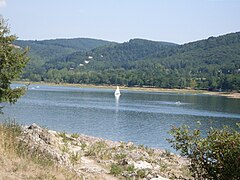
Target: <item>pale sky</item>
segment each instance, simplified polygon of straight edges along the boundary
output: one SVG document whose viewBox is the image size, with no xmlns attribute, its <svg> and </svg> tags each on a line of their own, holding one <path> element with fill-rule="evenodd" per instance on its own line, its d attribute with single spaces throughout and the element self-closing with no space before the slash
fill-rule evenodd
<svg viewBox="0 0 240 180">
<path fill-rule="evenodd" d="M 0 14 L 6 19 L 8 19 L 12 34 L 16 34 L 20 39 L 31 40 L 36 40 L 62 38 L 75 38 L 79 37 L 86 38 L 93 38 L 121 42 L 125 42 L 133 38 L 140 38 L 158 41 L 164 41 L 173 42 L 181 44 L 207 38 L 211 36 L 217 36 L 233 32 L 240 31 L 240 0 L 68 0 L 0 0 Z"/>
</svg>

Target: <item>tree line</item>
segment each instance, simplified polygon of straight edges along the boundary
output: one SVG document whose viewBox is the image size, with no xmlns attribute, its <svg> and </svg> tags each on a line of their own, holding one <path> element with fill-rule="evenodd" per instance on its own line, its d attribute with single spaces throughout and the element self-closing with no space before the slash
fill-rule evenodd
<svg viewBox="0 0 240 180">
<path fill-rule="evenodd" d="M 22 79 L 33 81 L 40 81 L 60 83 L 104 84 L 111 85 L 138 86 L 142 87 L 146 86 L 168 88 L 184 88 L 233 91 L 232 90 L 240 91 L 240 32 L 225 35 L 218 37 L 211 37 L 205 40 L 198 41 L 182 45 L 164 42 L 157 42 L 139 39 L 134 39 L 124 43 L 112 43 L 94 48 L 86 51 L 76 51 L 72 53 L 68 53 L 59 57 L 50 59 L 43 63 L 32 56 L 33 62 L 26 67 Z"/>
</svg>

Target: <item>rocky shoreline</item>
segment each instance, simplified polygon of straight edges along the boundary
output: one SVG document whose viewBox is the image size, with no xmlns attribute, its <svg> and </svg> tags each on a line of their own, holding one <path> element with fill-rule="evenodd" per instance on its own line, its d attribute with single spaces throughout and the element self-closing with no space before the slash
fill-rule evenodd
<svg viewBox="0 0 240 180">
<path fill-rule="evenodd" d="M 19 138 L 19 141 L 24 144 L 32 151 L 37 150 L 45 155 L 54 161 L 56 165 L 62 166 L 78 174 L 79 179 L 105 179 L 109 180 L 114 179 L 157 179 L 161 180 L 170 179 L 192 179 L 191 175 L 188 169 L 189 162 L 187 159 L 175 154 L 163 150 L 134 145 L 133 143 L 115 142 L 85 135 L 71 134 L 67 134 L 63 132 L 58 132 L 46 129 L 41 127 L 36 124 L 32 124 L 31 126 L 22 126 L 22 134 Z"/>
</svg>

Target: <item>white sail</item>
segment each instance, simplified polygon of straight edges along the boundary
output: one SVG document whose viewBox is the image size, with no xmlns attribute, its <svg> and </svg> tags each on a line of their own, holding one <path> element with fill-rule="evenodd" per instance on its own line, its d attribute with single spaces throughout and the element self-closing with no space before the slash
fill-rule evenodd
<svg viewBox="0 0 240 180">
<path fill-rule="evenodd" d="M 118 85 L 117 88 L 115 91 L 114 95 L 116 96 L 120 96 L 121 95 L 120 90 Z"/>
</svg>

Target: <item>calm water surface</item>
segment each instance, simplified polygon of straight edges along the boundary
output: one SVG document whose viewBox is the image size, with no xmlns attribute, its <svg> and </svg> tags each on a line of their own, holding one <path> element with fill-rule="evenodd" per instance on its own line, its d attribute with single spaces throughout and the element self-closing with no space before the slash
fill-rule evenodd
<svg viewBox="0 0 240 180">
<path fill-rule="evenodd" d="M 147 92 L 121 90 L 122 95 L 119 100 L 115 99 L 113 90 L 92 88 L 64 87 L 56 86 L 31 85 L 25 96 L 20 99 L 15 105 L 7 106 L 4 109 L 5 116 L 9 116 L 16 119 L 17 122 L 28 125 L 34 122 L 41 125 L 57 131 L 65 131 L 69 133 L 74 133 L 85 134 L 104 138 L 116 141 L 131 141 L 137 144 L 142 144 L 147 146 L 165 149 L 171 149 L 165 139 L 170 137 L 167 132 L 169 131 L 172 125 L 178 126 L 184 124 L 194 127 L 197 121 L 201 121 L 201 127 L 204 132 L 211 127 L 221 127 L 226 124 L 236 129 L 236 123 L 240 121 L 240 100 L 236 99 L 229 99 L 225 97 L 202 95 Z"/>
</svg>

